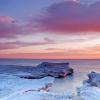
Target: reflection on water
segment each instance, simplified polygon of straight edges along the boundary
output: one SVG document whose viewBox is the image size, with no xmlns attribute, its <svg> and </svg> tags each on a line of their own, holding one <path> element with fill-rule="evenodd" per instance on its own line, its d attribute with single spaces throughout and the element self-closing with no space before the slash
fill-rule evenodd
<svg viewBox="0 0 100 100">
<path fill-rule="evenodd" d="M 100 61 L 99 59 L 89 60 L 86 59 L 82 60 L 48 60 L 42 59 L 38 60 L 28 59 L 0 59 L 0 68 L 2 68 L 1 64 L 2 65 L 17 65 L 30 66 L 34 66 L 41 63 L 42 62 L 68 62 L 70 63 L 70 67 L 74 69 L 74 75 L 63 79 L 55 79 L 55 81 L 52 88 L 51 89 L 52 92 L 75 92 L 76 87 L 77 87 L 81 85 L 82 85 L 83 79 L 84 81 L 87 77 L 87 74 L 91 72 L 91 71 L 100 72 Z"/>
<path fill-rule="evenodd" d="M 73 76 L 69 76 L 63 79 L 60 79 L 56 78 L 53 85 L 51 89 L 51 92 L 57 92 L 55 93 L 59 92 L 57 93 L 62 92 L 71 92 L 75 93 L 76 89 L 76 87 L 81 86 L 84 79 L 85 80 L 87 78 L 86 75 L 86 73 L 79 72 L 81 73 L 74 73 L 74 75 Z"/>
<path fill-rule="evenodd" d="M 73 76 L 69 76 L 63 79 L 55 79 L 55 81 L 52 88 L 51 89 L 52 92 L 71 92 L 75 93 L 77 87 L 81 86 L 83 82 L 83 80 L 86 80 L 87 78 L 87 74 L 91 72 L 92 71 L 99 72 L 100 74 L 100 60 L 71 60 L 67 62 L 70 62 L 70 66 L 74 69 L 74 75 Z"/>
</svg>

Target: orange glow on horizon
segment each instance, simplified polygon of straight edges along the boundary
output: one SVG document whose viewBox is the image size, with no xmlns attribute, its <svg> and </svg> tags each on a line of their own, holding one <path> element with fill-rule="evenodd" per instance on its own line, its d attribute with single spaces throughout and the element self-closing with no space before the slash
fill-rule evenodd
<svg viewBox="0 0 100 100">
<path fill-rule="evenodd" d="M 74 56 L 70 55 L 72 56 L 68 55 L 70 56 L 64 55 L 66 56 L 61 56 L 57 55 L 59 56 L 55 55 L 54 56 L 52 55 L 53 56 L 44 55 L 40 55 L 36 56 L 35 54 L 35 56 L 31 53 L 25 53 L 27 54 L 23 53 L 22 54 L 18 53 L 20 54 L 0 54 L 0 58 L 6 58 L 19 59 L 100 59 L 100 53 L 99 55 L 97 54 L 84 54 L 80 55 L 82 54 L 78 55 L 72 55 Z"/>
</svg>

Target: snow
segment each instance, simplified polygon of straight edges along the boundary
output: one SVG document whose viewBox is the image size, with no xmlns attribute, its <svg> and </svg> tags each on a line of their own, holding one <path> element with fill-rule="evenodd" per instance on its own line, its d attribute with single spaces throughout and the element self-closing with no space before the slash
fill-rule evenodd
<svg viewBox="0 0 100 100">
<path fill-rule="evenodd" d="M 51 83 L 53 84 L 54 80 L 54 78 L 52 77 L 47 77 L 40 79 L 26 79 L 18 77 L 20 75 L 29 75 L 29 73 L 18 73 L 16 74 L 12 74 L 14 75 L 8 74 L 0 74 L 0 100 L 72 100 L 74 94 L 68 93 L 58 93 L 46 92 L 45 90 L 37 91 L 40 89 L 46 86 L 46 84 Z"/>
<path fill-rule="evenodd" d="M 1 99 L 2 100 L 72 100 L 72 98 L 73 96 L 69 94 L 68 95 L 64 94 L 61 94 L 49 93 L 43 91 L 41 92 L 32 91 L 34 92 L 31 91 L 29 92 L 27 92 L 24 94 L 19 93 L 11 95 L 11 96 Z"/>
<path fill-rule="evenodd" d="M 36 91 L 41 88 L 45 87 L 45 85 L 49 83 L 53 83 L 54 79 L 53 77 L 46 77 L 42 79 L 32 79 L 34 80 L 30 79 L 31 80 L 27 79 L 20 78 L 14 75 L 2 74 L 0 76 L 0 100 L 11 100 L 9 98 L 16 97 L 18 97 L 16 96 L 20 94 L 20 95 L 24 94 L 25 91 L 34 90 L 31 92 Z M 37 94 L 35 93 L 34 93 L 32 94 Z M 29 97 L 31 94 L 29 95 L 28 93 Z M 15 100 L 17 100 L 16 98 Z"/>
<path fill-rule="evenodd" d="M 77 90 L 77 94 L 76 95 L 72 93 L 64 92 L 66 93 L 58 93 L 46 92 L 45 90 L 37 91 L 44 87 L 48 84 L 50 83 L 53 84 L 54 80 L 54 78 L 52 77 L 47 77 L 40 79 L 26 79 L 18 77 L 18 75 L 29 75 L 29 73 L 18 73 L 13 75 L 9 74 L 0 74 L 0 100 L 100 100 L 100 88 L 87 85 L 83 85 L 83 86 L 78 88 Z"/>
<path fill-rule="evenodd" d="M 77 89 L 78 96 L 79 95 L 82 99 L 83 100 L 100 100 L 100 88 L 91 86 L 85 86 L 85 85 Z"/>
</svg>

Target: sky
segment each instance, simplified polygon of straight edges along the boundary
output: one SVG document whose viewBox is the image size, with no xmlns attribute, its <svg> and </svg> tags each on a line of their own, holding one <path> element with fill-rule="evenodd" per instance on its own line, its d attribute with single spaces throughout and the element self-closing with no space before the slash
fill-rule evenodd
<svg viewBox="0 0 100 100">
<path fill-rule="evenodd" d="M 43 59 L 100 59 L 100 0 L 0 0 L 0 58 L 18 58 Z"/>
</svg>

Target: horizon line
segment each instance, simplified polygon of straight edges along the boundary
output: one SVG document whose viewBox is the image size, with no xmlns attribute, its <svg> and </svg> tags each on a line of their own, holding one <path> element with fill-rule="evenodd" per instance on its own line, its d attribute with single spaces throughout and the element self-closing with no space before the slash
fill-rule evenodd
<svg viewBox="0 0 100 100">
<path fill-rule="evenodd" d="M 19 59 L 32 60 L 100 60 L 100 58 L 88 58 L 84 59 L 86 58 L 76 59 L 66 59 L 68 58 L 64 59 L 59 59 L 61 58 L 56 59 L 52 58 L 53 59 L 44 59 L 40 58 L 42 59 L 38 58 L 34 59 L 35 58 L 0 58 L 1 59 L 12 59 L 10 60 L 15 59 Z"/>
</svg>

